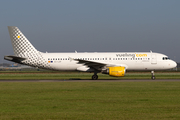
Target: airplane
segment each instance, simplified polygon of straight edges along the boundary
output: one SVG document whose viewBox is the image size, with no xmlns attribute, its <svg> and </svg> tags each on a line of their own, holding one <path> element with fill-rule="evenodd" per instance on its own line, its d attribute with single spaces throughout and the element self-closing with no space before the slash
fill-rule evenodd
<svg viewBox="0 0 180 120">
<path fill-rule="evenodd" d="M 107 74 L 111 76 L 118 77 L 124 77 L 127 70 L 147 71 L 151 71 L 151 79 L 155 80 L 155 76 L 154 71 L 157 70 L 162 70 L 171 69 L 177 66 L 176 62 L 172 60 L 165 55 L 160 53 L 155 53 L 151 51 L 149 52 L 98 52 L 84 53 L 80 53 L 76 51 L 73 53 L 44 53 L 37 50 L 36 49 L 23 34 L 18 28 L 19 27 L 12 26 L 8 26 L 9 33 L 13 48 L 14 52 L 14 55 L 4 56 L 4 59 L 10 61 L 26 65 L 40 68 L 45 69 L 63 71 L 76 71 L 93 72 L 92 79 L 97 81 L 98 77 L 97 73 Z"/>
</svg>

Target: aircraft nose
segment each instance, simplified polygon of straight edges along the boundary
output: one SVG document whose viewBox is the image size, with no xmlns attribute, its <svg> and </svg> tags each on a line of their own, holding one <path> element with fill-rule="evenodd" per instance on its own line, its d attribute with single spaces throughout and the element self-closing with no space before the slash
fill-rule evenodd
<svg viewBox="0 0 180 120">
<path fill-rule="evenodd" d="M 178 64 L 174 61 L 172 61 L 171 65 L 174 69 L 177 65 Z"/>
</svg>

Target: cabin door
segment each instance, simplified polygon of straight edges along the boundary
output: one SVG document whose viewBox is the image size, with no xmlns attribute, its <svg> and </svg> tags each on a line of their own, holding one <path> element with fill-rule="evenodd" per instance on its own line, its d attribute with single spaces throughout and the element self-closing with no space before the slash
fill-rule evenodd
<svg viewBox="0 0 180 120">
<path fill-rule="evenodd" d="M 157 59 L 156 54 L 151 54 L 151 64 L 157 64 Z"/>
</svg>

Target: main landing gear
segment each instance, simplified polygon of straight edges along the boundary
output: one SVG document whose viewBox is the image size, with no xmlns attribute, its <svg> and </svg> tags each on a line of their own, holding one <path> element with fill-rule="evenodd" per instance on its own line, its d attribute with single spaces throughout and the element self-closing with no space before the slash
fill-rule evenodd
<svg viewBox="0 0 180 120">
<path fill-rule="evenodd" d="M 97 80 L 98 78 L 97 72 L 96 74 L 95 72 L 93 76 L 92 74 L 92 80 Z"/>
<path fill-rule="evenodd" d="M 154 80 L 155 80 L 155 76 L 154 71 L 151 71 L 151 76 L 152 74 L 151 79 Z"/>
</svg>

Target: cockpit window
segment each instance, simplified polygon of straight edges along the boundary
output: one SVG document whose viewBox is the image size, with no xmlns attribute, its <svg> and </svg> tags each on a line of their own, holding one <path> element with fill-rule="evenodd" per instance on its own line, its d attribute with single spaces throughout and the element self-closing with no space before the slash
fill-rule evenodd
<svg viewBox="0 0 180 120">
<path fill-rule="evenodd" d="M 166 57 L 161 58 L 164 60 L 170 60 L 170 58 Z"/>
</svg>

